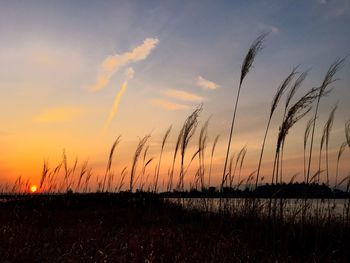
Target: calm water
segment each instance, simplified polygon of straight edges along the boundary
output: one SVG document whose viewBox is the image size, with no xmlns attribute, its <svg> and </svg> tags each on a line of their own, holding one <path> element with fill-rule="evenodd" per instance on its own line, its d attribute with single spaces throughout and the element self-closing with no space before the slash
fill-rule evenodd
<svg viewBox="0 0 350 263">
<path fill-rule="evenodd" d="M 308 199 L 306 203 L 307 211 L 308 215 L 326 216 L 330 215 L 337 218 L 343 218 L 346 213 L 346 211 L 348 204 L 348 199 L 330 199 L 329 201 L 326 199 Z M 179 203 L 186 209 L 198 209 L 203 211 L 218 212 L 220 205 L 220 198 L 214 198 L 205 199 L 201 198 L 187 198 L 183 199 L 173 198 L 168 198 L 168 202 Z M 232 214 L 247 211 L 253 204 L 253 199 L 231 198 L 227 199 L 223 198 L 222 200 L 221 207 L 227 212 Z M 301 199 L 283 199 L 282 204 L 283 212 L 284 216 L 299 217 L 303 208 L 305 205 L 305 200 Z M 279 212 L 281 205 L 280 199 L 273 199 L 272 201 L 269 199 L 256 199 L 255 201 L 260 211 L 263 215 L 268 213 L 269 207 L 276 208 L 275 210 Z"/>
</svg>

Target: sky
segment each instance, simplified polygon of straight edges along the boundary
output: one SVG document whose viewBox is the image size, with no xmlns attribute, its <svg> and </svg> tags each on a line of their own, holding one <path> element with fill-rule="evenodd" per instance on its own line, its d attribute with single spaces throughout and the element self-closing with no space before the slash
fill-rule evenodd
<svg viewBox="0 0 350 263">
<path fill-rule="evenodd" d="M 122 136 L 114 156 L 112 170 L 118 175 L 126 165 L 129 173 L 134 152 L 139 141 L 145 134 L 151 134 L 148 156 L 155 158 L 148 171 L 152 175 L 159 156 L 162 137 L 169 126 L 173 125 L 164 153 L 160 174 L 161 181 L 166 180 L 177 135 L 185 119 L 199 104 L 203 103 L 198 129 L 209 118 L 206 170 L 208 170 L 210 151 L 215 136 L 220 135 L 213 162 L 212 184 L 218 185 L 221 178 L 234 101 L 237 91 L 241 64 L 252 41 L 263 32 L 270 32 L 242 87 L 233 137 L 231 152 L 236 153 L 246 144 L 248 150 L 242 173 L 243 178 L 256 169 L 261 145 L 273 95 L 282 81 L 296 65 L 299 71 L 309 70 L 308 76 L 296 97 L 312 87 L 319 86 L 330 64 L 337 58 L 350 54 L 350 0 L 268 1 L 167 1 L 17 1 L 0 1 L 0 177 L 2 185 L 13 183 L 19 175 L 35 184 L 39 182 L 44 159 L 52 169 L 61 161 L 63 148 L 71 165 L 78 156 L 78 168 L 87 159 L 98 184 L 106 168 L 110 148 L 117 137 Z M 322 100 L 316 130 L 314 163 L 316 166 L 322 128 L 332 107 L 338 103 L 330 144 L 331 182 L 334 178 L 336 154 L 345 137 L 344 124 L 350 117 L 350 63 L 348 59 L 339 73 L 330 95 Z M 296 124 L 289 133 L 285 147 L 284 168 L 285 180 L 303 171 L 303 136 L 306 123 L 311 115 Z M 267 140 L 261 175 L 270 180 L 277 133 L 281 123 L 283 97 L 278 112 L 273 118 Z M 343 178 L 349 174 L 350 166 L 346 163 L 350 156 L 348 148 L 342 157 L 339 176 Z M 187 158 L 191 157 L 198 146 L 198 130 L 189 146 Z M 199 165 L 195 160 L 188 171 L 193 174 Z M 296 180 L 303 179 L 301 173 Z M 186 178 L 188 185 L 192 177 Z"/>
</svg>

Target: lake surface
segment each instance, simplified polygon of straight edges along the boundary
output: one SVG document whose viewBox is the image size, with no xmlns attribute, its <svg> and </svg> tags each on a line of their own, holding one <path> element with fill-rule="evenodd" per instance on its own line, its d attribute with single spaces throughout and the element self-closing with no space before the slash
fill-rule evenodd
<svg viewBox="0 0 350 263">
<path fill-rule="evenodd" d="M 230 214 L 245 212 L 252 208 L 253 204 L 257 207 L 262 215 L 268 215 L 269 210 L 280 212 L 281 206 L 283 211 L 283 215 L 287 217 L 293 217 L 297 218 L 301 216 L 303 210 L 306 206 L 307 215 L 312 216 L 319 216 L 324 217 L 329 216 L 340 219 L 345 217 L 349 203 L 349 199 L 309 199 L 306 201 L 302 199 L 255 199 L 255 200 L 247 198 L 221 198 L 221 209 Z M 220 198 L 168 198 L 167 201 L 180 204 L 186 209 L 194 209 L 211 212 L 218 212 L 220 208 Z"/>
</svg>

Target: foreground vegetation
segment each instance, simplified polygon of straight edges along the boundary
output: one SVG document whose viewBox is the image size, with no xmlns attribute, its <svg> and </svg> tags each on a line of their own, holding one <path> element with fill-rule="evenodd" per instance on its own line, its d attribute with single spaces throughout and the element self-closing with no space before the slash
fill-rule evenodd
<svg viewBox="0 0 350 263">
<path fill-rule="evenodd" d="M 258 217 L 248 211 L 232 215 L 205 213 L 194 209 L 184 210 L 179 206 L 157 199 L 151 194 L 105 194 L 40 195 L 28 196 L 20 201 L 0 203 L 0 255 L 2 262 L 277 262 L 349 262 L 350 254 L 348 243 L 350 236 L 349 226 L 336 222 L 319 221 L 302 224 L 289 221 L 270 220 Z"/>
<path fill-rule="evenodd" d="M 322 131 L 320 144 L 316 145 L 316 127 L 322 100 L 333 90 L 329 87 L 336 79 L 336 74 L 346 59 L 336 59 L 330 66 L 319 86 L 307 90 L 295 100 L 295 96 L 309 71 L 299 73 L 295 67 L 281 83 L 273 97 L 261 146 L 257 169 L 248 174 L 241 174 L 248 148 L 246 146 L 231 155 L 231 142 L 234 132 L 235 119 L 238 111 L 240 91 L 257 55 L 262 49 L 266 33 L 254 40 L 243 61 L 237 95 L 235 99 L 222 176 L 217 188 L 212 187 L 212 164 L 219 135 L 215 137 L 211 146 L 209 163 L 205 160 L 208 143 L 208 120 L 202 125 L 198 137 L 198 148 L 189 156 L 188 148 L 196 133 L 202 106 L 197 107 L 186 119 L 178 134 L 167 175 L 162 175 L 164 182 L 160 184 L 160 171 L 165 169 L 162 165 L 162 156 L 173 126 L 167 129 L 162 140 L 158 158 L 148 156 L 151 135 L 147 134 L 139 140 L 130 167 L 124 166 L 117 175 L 113 169 L 113 158 L 121 139 L 119 135 L 111 147 L 105 172 L 92 180 L 93 172 L 87 161 L 80 163 L 77 158 L 70 166 L 65 150 L 62 155 L 62 161 L 52 168 L 45 160 L 40 181 L 37 188 L 39 195 L 28 195 L 28 190 L 33 183 L 29 179 L 25 181 L 20 176 L 13 185 L 0 185 L 0 192 L 8 197 L 13 196 L 12 201 L 0 202 L 0 258 L 6 262 L 195 262 L 350 262 L 348 243 L 349 239 L 350 189 L 350 176 L 338 176 L 343 152 L 350 148 L 350 120 L 345 123 L 345 137 L 336 154 L 336 172 L 329 171 L 329 147 L 333 122 L 337 106 L 332 109 Z M 300 143 L 304 145 L 303 178 L 295 184 L 296 174 L 287 182 L 283 165 L 285 141 L 292 127 L 314 109 L 314 113 L 306 123 L 305 133 Z M 270 185 L 265 185 L 265 178 L 261 173 L 265 145 L 270 126 L 282 97 L 287 93 L 276 141 Z M 345 198 L 344 210 L 341 219 L 332 215 L 334 198 Z M 284 198 L 301 198 L 293 217 L 286 217 L 289 213 Z M 196 207 L 185 209 L 184 197 L 196 197 L 202 202 L 204 209 Z M 220 198 L 217 213 L 213 213 L 208 207 L 208 197 Z M 326 212 L 319 212 L 319 200 L 314 210 L 311 198 L 325 198 Z M 228 197 L 249 197 L 238 206 L 227 203 Z M 187 172 L 197 158 L 197 171 L 190 176 Z M 318 145 L 318 167 L 311 164 Z M 258 198 L 270 199 L 263 210 Z M 159 197 L 176 197 L 176 202 L 169 203 Z M 336 182 L 331 185 L 330 178 L 333 174 Z"/>
</svg>

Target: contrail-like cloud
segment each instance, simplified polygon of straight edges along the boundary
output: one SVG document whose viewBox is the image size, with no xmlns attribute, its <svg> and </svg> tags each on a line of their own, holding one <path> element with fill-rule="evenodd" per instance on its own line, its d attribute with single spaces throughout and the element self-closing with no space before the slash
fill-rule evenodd
<svg viewBox="0 0 350 263">
<path fill-rule="evenodd" d="M 96 78 L 96 83 L 88 89 L 94 91 L 98 91 L 105 87 L 109 82 L 112 76 L 122 67 L 132 62 L 135 62 L 143 60 L 147 58 L 152 50 L 155 48 L 159 41 L 157 38 L 148 38 L 143 41 L 143 43 L 132 50 L 131 51 L 120 54 L 113 55 L 108 57 L 103 61 L 98 74 Z"/>
<path fill-rule="evenodd" d="M 126 90 L 128 85 L 128 81 L 132 79 L 134 75 L 135 72 L 133 68 L 129 67 L 126 71 L 125 74 L 126 78 L 117 94 L 116 94 L 113 106 L 111 110 L 108 118 L 106 122 L 104 130 L 106 131 L 108 128 L 113 119 L 117 113 L 119 106 L 120 100 Z"/>
</svg>

